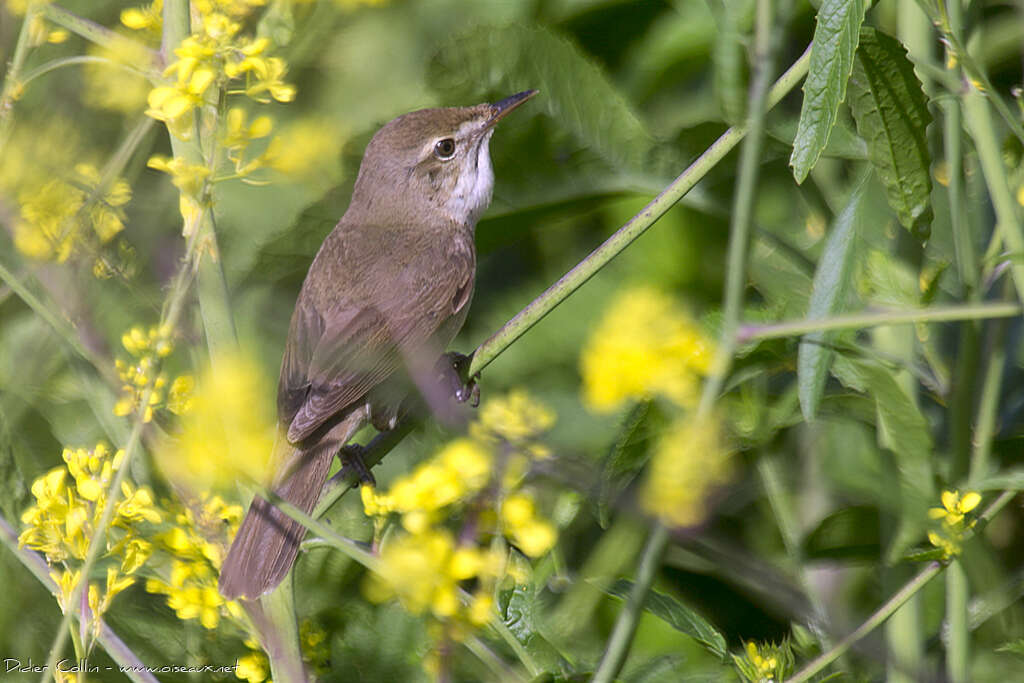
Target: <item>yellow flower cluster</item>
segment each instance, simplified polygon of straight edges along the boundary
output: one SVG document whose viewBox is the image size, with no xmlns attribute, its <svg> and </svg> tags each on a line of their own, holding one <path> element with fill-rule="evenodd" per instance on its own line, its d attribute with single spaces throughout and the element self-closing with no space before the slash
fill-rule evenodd
<svg viewBox="0 0 1024 683">
<path fill-rule="evenodd" d="M 659 518 L 667 525 L 683 527 L 701 524 L 707 516 L 706 499 L 715 487 L 725 483 L 732 470 L 729 451 L 724 443 L 719 419 L 711 416 L 698 421 L 690 415 L 676 419 L 660 436 L 656 444 L 640 495 L 641 506 L 646 512 Z"/>
<path fill-rule="evenodd" d="M 125 217 L 123 206 L 131 200 L 131 188 L 124 180 L 117 179 L 100 193 L 101 175 L 93 165 L 79 162 L 74 168 L 74 174 L 68 179 L 55 178 L 28 187 L 19 192 L 20 215 L 15 227 L 15 246 L 25 255 L 39 260 L 66 261 L 77 248 L 85 247 L 90 251 L 95 251 L 123 230 Z"/>
<path fill-rule="evenodd" d="M 114 407 L 114 413 L 119 416 L 129 415 L 139 410 L 149 388 L 151 388 L 143 415 L 143 422 L 151 422 L 155 409 L 164 406 L 174 414 L 182 414 L 190 408 L 194 380 L 188 374 L 176 377 L 165 397 L 165 390 L 168 380 L 167 374 L 158 371 L 162 360 L 173 351 L 172 330 L 168 325 L 150 327 L 147 332 L 140 327 L 134 327 L 122 336 L 122 344 L 133 359 L 129 361 L 119 359 L 115 361 L 116 370 L 123 384 L 121 397 Z"/>
<path fill-rule="evenodd" d="M 276 424 L 271 399 L 273 391 L 257 364 L 248 358 L 234 356 L 219 359 L 217 365 L 203 372 L 194 391 L 188 391 L 188 411 L 182 415 L 180 432 L 156 450 L 157 460 L 168 480 L 195 493 L 235 484 L 241 477 L 265 483 L 268 472 L 268 462 L 273 452 Z"/>
<path fill-rule="evenodd" d="M 972 491 L 966 492 L 962 497 L 958 491 L 945 490 L 941 495 L 942 507 L 934 507 L 929 509 L 929 516 L 932 520 L 941 521 L 941 528 L 937 531 L 930 531 L 927 536 L 931 544 L 942 551 L 943 560 L 948 560 L 960 554 L 965 534 L 975 525 L 975 520 L 968 518 L 968 514 L 974 510 L 981 502 L 981 494 Z"/>
<path fill-rule="evenodd" d="M 791 644 L 786 640 L 779 645 L 771 644 L 763 644 L 759 646 L 754 642 L 749 642 L 745 645 L 743 656 L 733 655 L 734 663 L 743 680 L 753 683 L 772 683 L 784 681 L 792 674 L 795 661 Z"/>
<path fill-rule="evenodd" d="M 100 522 L 115 474 L 123 463 L 124 451 L 114 451 L 101 443 L 92 449 L 64 449 L 62 457 L 66 465 L 54 468 L 34 481 L 31 488 L 36 503 L 23 513 L 21 519 L 24 528 L 19 537 L 20 544 L 42 552 L 53 569 L 53 576 L 59 587 L 58 601 L 64 610 L 81 577 L 81 567 Z M 112 519 L 106 533 L 106 557 L 115 560 L 107 566 L 105 587 L 90 582 L 86 593 L 88 605 L 93 615 L 100 616 L 108 609 L 114 597 L 133 584 L 135 574 L 152 553 L 152 546 L 140 532 L 140 526 L 161 523 L 162 517 L 148 488 L 135 486 L 123 480 L 116 500 Z M 93 621 L 93 638 L 98 632 L 99 621 Z"/>
<path fill-rule="evenodd" d="M 253 3 L 198 2 L 201 29 L 185 39 L 173 52 L 178 59 L 165 68 L 164 76 L 171 80 L 169 84 L 156 87 L 149 93 L 147 114 L 167 124 L 172 133 L 183 139 L 189 139 L 194 125 L 194 111 L 231 81 L 244 78 L 244 84 L 239 91 L 257 102 L 291 102 L 295 96 L 295 87 L 283 81 L 287 68 L 282 58 L 266 56 L 271 44 L 268 38 L 257 38 L 241 35 L 242 23 L 235 18 L 243 15 Z"/>
<path fill-rule="evenodd" d="M 262 683 L 268 680 L 270 673 L 270 668 L 267 656 L 262 650 L 258 649 L 258 645 L 254 642 L 248 640 L 247 644 L 252 648 L 249 653 L 238 658 L 235 671 L 235 675 L 238 679 L 246 681 L 250 683 Z"/>
<path fill-rule="evenodd" d="M 504 578 L 516 574 L 504 544 L 507 537 L 525 554 L 535 558 L 549 551 L 558 537 L 553 525 L 537 513 L 535 500 L 522 484 L 532 458 L 549 454 L 536 440 L 554 423 L 555 414 L 520 391 L 483 405 L 480 419 L 470 427 L 470 437 L 450 441 L 439 453 L 407 475 L 396 480 L 388 492 L 377 492 L 366 486 L 361 489 L 366 514 L 381 517 L 398 513 L 404 532 L 387 536 L 380 552 L 380 572 L 371 575 L 367 588 L 369 597 L 377 602 L 396 597 L 413 613 L 428 612 L 439 619 L 476 626 L 489 621 L 493 607 L 492 591 Z M 458 593 L 463 583 L 474 586 L 468 604 L 461 604 Z M 461 517 L 464 526 L 457 537 L 444 522 Z"/>
<path fill-rule="evenodd" d="M 653 287 L 639 286 L 625 291 L 614 300 L 590 337 L 581 354 L 581 367 L 584 401 L 589 408 L 598 413 L 612 412 L 627 401 L 661 396 L 680 406 L 688 406 L 694 402 L 700 378 L 710 370 L 714 349 L 713 344 L 669 295 Z"/>
<path fill-rule="evenodd" d="M 236 602 L 224 600 L 217 588 L 217 578 L 229 540 L 237 530 L 242 516 L 242 508 L 237 505 L 229 505 L 220 496 L 206 496 L 183 506 L 169 501 L 164 504 L 173 511 L 174 525 L 156 537 L 160 548 L 171 556 L 170 571 L 166 577 L 147 579 L 145 587 L 148 592 L 167 595 L 167 603 L 181 620 L 197 619 L 207 629 L 216 629 L 224 613 L 240 624 L 244 618 L 242 610 Z"/>
</svg>

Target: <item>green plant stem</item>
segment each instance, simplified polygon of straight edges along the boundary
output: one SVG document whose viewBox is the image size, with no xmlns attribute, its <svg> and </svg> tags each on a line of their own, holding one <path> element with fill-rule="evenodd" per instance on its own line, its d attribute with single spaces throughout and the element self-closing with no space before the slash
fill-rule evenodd
<svg viewBox="0 0 1024 683">
<path fill-rule="evenodd" d="M 653 200 L 601 245 L 526 307 L 477 348 L 473 355 L 469 376 L 474 375 L 485 367 L 517 339 L 580 287 L 642 234 L 672 207 L 732 150 L 750 132 L 747 125 L 737 125 L 729 128 L 678 177 Z M 772 108 L 801 81 L 807 72 L 810 56 L 810 46 L 776 82 L 768 92 L 767 107 Z"/>
<path fill-rule="evenodd" d="M 946 619 L 948 630 L 948 640 L 946 644 L 946 667 L 947 679 L 952 683 L 969 683 L 969 639 L 968 616 L 969 587 L 966 573 L 960 561 L 956 560 L 948 566 L 945 578 L 946 584 Z"/>
<path fill-rule="evenodd" d="M 106 57 L 81 55 L 78 56 L 56 59 L 43 64 L 26 73 L 21 84 L 26 86 L 34 80 L 53 71 L 66 67 L 83 64 L 96 64 L 119 69 L 148 79 L 148 74 L 131 66 Z"/>
<path fill-rule="evenodd" d="M 124 673 L 129 679 L 138 683 L 157 683 L 157 679 L 147 671 L 144 664 L 132 650 L 116 635 L 100 617 L 99 622 L 100 626 L 98 639 L 101 645 L 116 663 L 125 669 Z M 0 517 L 0 540 L 10 551 L 36 578 L 49 591 L 56 596 L 59 591 L 59 587 L 50 575 L 50 568 L 44 558 L 34 551 L 19 546 L 17 534 L 5 518 Z M 79 618 L 78 610 L 74 608 L 74 617 Z"/>
<path fill-rule="evenodd" d="M 989 475 L 989 463 L 992 441 L 995 430 L 1007 350 L 1004 343 L 1007 328 L 1006 321 L 1000 321 L 991 335 L 991 343 L 985 355 L 985 368 L 974 434 L 969 473 L 969 482 L 975 483 Z"/>
<path fill-rule="evenodd" d="M 648 538 L 636 572 L 635 583 L 626 603 L 620 612 L 606 646 L 606 650 L 591 683 L 610 683 L 615 680 L 628 654 L 647 595 L 652 585 L 670 536 L 668 529 L 662 523 L 655 523 Z"/>
<path fill-rule="evenodd" d="M 883 311 L 848 314 L 813 320 L 808 319 L 760 325 L 749 324 L 741 327 L 736 334 L 739 343 L 801 335 L 819 331 L 865 328 L 886 325 L 896 325 L 926 322 L 941 322 L 1016 317 L 1024 311 L 1018 303 L 998 303 L 973 304 L 958 306 L 938 306 L 926 308 Z"/>
<path fill-rule="evenodd" d="M 883 623 L 932 579 L 943 571 L 947 565 L 935 561 L 929 563 L 900 589 L 863 623 L 829 650 L 813 660 L 788 679 L 788 683 L 801 683 L 810 679 L 847 651 L 857 642 Z M 1016 491 L 1004 491 L 997 498 L 981 515 L 973 530 L 968 532 L 966 540 L 980 532 L 989 521 L 1016 495 Z"/>
<path fill-rule="evenodd" d="M 162 69 L 161 61 L 157 52 L 135 40 L 75 14 L 53 3 L 45 3 L 39 8 L 39 12 L 47 19 L 71 32 L 76 34 L 95 44 L 111 49 L 115 49 L 122 46 L 133 54 L 146 55 L 151 63 L 143 65 L 147 71 L 156 73 Z"/>
<path fill-rule="evenodd" d="M 975 144 L 984 176 L 997 218 L 997 231 L 1010 252 L 1009 261 L 1019 301 L 1024 302 L 1024 234 L 1017 214 L 1016 203 L 1012 196 L 1002 159 L 1001 150 L 992 123 L 986 97 L 971 86 L 963 95 L 964 107 L 969 128 Z"/>
<path fill-rule="evenodd" d="M 13 118 L 14 103 L 20 96 L 20 92 L 23 86 L 21 82 L 21 72 L 30 47 L 30 27 L 33 19 L 39 7 L 39 3 L 30 1 L 27 6 L 25 14 L 19 32 L 12 58 L 4 79 L 3 89 L 0 93 L 0 158 L 3 158 L 3 152 L 10 135 Z"/>
<path fill-rule="evenodd" d="M 739 172 L 732 209 L 724 295 L 722 331 L 711 375 L 705 381 L 697 411 L 697 419 L 709 416 L 722 388 L 731 365 L 742 308 L 746 279 L 746 264 L 764 133 L 764 119 L 767 109 L 774 104 L 769 87 L 774 61 L 774 42 L 772 32 L 775 16 L 775 4 L 769 0 L 763 0 L 756 5 L 755 39 L 745 141 L 740 153 Z M 626 604 L 620 611 L 603 656 L 593 678 L 593 683 L 610 683 L 615 680 L 626 661 L 647 596 L 651 588 L 670 536 L 669 531 L 661 522 L 655 522 L 644 548 L 633 586 Z M 809 48 L 799 61 L 809 58 Z M 792 66 L 787 73 L 795 71 Z"/>
<path fill-rule="evenodd" d="M 99 556 L 101 546 L 105 545 L 106 534 L 113 516 L 122 483 L 131 468 L 131 463 L 140 446 L 142 432 L 145 426 L 144 415 L 154 389 L 151 382 L 141 394 L 139 407 L 134 415 L 132 430 L 124 450 L 125 456 L 108 489 L 111 493 L 107 498 L 99 521 L 94 531 L 80 571 L 81 578 L 73 589 L 68 604 L 77 604 L 88 582 L 88 577 L 95 562 Z M 160 325 L 176 327 L 181 315 L 186 294 L 191 283 L 193 268 L 187 259 L 181 266 L 173 281 L 161 315 Z M 66 642 L 68 625 L 72 611 L 66 610 L 48 657 L 48 663 L 40 682 L 48 680 L 45 671 L 52 671 Z M 196 240 L 192 239 L 188 253 L 194 256 Z M 153 378 L 159 373 L 159 366 L 152 368 Z"/>
</svg>

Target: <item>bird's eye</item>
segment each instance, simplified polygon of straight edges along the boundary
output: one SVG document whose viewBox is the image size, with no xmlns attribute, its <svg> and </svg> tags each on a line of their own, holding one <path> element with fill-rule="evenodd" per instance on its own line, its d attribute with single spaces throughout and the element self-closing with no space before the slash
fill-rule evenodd
<svg viewBox="0 0 1024 683">
<path fill-rule="evenodd" d="M 438 141 L 434 147 L 434 153 L 436 157 L 442 160 L 446 160 L 451 159 L 454 155 L 456 147 L 455 142 L 452 138 L 446 138 Z"/>
</svg>

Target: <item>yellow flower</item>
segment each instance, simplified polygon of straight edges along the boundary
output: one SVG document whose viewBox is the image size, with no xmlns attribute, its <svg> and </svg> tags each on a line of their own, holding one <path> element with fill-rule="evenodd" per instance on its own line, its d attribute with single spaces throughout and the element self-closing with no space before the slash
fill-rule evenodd
<svg viewBox="0 0 1024 683">
<path fill-rule="evenodd" d="M 534 399 L 524 390 L 515 390 L 504 396 L 484 403 L 479 412 L 477 419 L 471 427 L 471 433 L 478 438 L 495 437 L 514 443 L 535 439 L 551 428 L 556 420 L 556 414 L 550 408 Z"/>
<path fill-rule="evenodd" d="M 202 194 L 203 186 L 210 173 L 209 168 L 201 164 L 191 164 L 181 157 L 170 158 L 154 154 L 147 162 L 148 167 L 167 173 L 171 176 L 173 184 L 186 195 L 193 197 L 198 197 Z"/>
<path fill-rule="evenodd" d="M 743 679 L 752 683 L 772 683 L 785 680 L 792 672 L 794 664 L 794 658 L 791 645 L 788 640 L 784 640 L 780 645 L 764 644 L 760 646 L 751 641 L 745 645 L 743 656 L 733 655 L 733 660 Z"/>
<path fill-rule="evenodd" d="M 191 398 L 191 409 L 182 416 L 180 434 L 162 445 L 156 453 L 158 463 L 170 480 L 195 492 L 207 491 L 219 486 L 233 485 L 242 476 L 264 482 L 268 472 L 268 462 L 273 450 L 275 433 L 275 420 L 271 403 L 267 400 L 273 393 L 265 376 L 254 362 L 241 356 L 223 358 L 203 373 Z"/>
<path fill-rule="evenodd" d="M 963 542 L 968 532 L 974 525 L 976 521 L 967 519 L 966 515 L 975 509 L 981 503 L 981 494 L 971 491 L 960 496 L 959 491 L 944 490 L 941 495 L 942 507 L 934 507 L 929 509 L 929 517 L 933 520 L 941 520 L 941 529 L 937 531 L 929 531 L 928 536 L 929 542 L 942 552 L 943 559 L 947 560 L 960 554 Z"/>
<path fill-rule="evenodd" d="M 261 163 L 297 181 L 322 185 L 334 183 L 341 177 L 340 154 L 346 136 L 339 131 L 338 122 L 332 119 L 303 117 L 285 127 L 270 142 L 261 159 Z"/>
<path fill-rule="evenodd" d="M 253 651 L 248 654 L 238 658 L 235 674 L 238 679 L 246 681 L 250 683 L 261 683 L 267 679 L 269 675 L 269 664 L 266 655 L 262 652 Z"/>
<path fill-rule="evenodd" d="M 683 417 L 672 423 L 660 437 L 653 453 L 640 498 L 642 508 L 671 526 L 691 526 L 699 524 L 707 517 L 706 499 L 714 488 L 727 480 L 732 470 L 727 448 L 723 442 L 719 420 L 713 417 L 705 417 L 699 421 L 692 417 Z"/>
<path fill-rule="evenodd" d="M 590 337 L 581 354 L 584 402 L 592 410 L 602 413 L 611 412 L 627 401 L 662 396 L 681 406 L 693 404 L 699 379 L 710 370 L 713 352 L 713 344 L 667 294 L 650 287 L 635 287 L 618 296 L 612 303 Z"/>
<path fill-rule="evenodd" d="M 981 496 L 976 492 L 967 492 L 961 497 L 958 491 L 945 490 L 941 495 L 941 500 L 943 507 L 934 507 L 929 509 L 929 516 L 933 519 L 942 519 L 946 524 L 951 525 L 959 524 L 967 513 L 976 508 L 981 501 Z"/>
</svg>

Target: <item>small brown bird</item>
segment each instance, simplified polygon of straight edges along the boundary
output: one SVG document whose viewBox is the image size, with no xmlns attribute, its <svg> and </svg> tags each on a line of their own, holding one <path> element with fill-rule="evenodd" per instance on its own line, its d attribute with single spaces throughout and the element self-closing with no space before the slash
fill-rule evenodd
<svg viewBox="0 0 1024 683">
<path fill-rule="evenodd" d="M 281 498 L 310 514 L 322 490 L 333 458 L 361 426 L 368 421 L 381 430 L 394 426 L 400 403 L 415 384 L 429 401 L 439 393 L 432 367 L 463 324 L 473 292 L 476 261 L 473 232 L 477 221 L 491 201 L 494 178 L 488 147 L 496 122 L 538 92 L 530 89 L 494 103 L 460 108 L 426 109 L 403 115 L 384 125 L 367 146 L 348 209 L 319 250 L 304 281 L 291 320 L 280 375 L 277 400 L 279 425 L 288 442 L 277 449 L 273 490 Z M 305 528 L 259 496 L 252 503 L 220 571 L 219 588 L 224 597 L 254 599 L 276 587 L 294 563 Z"/>
</svg>

